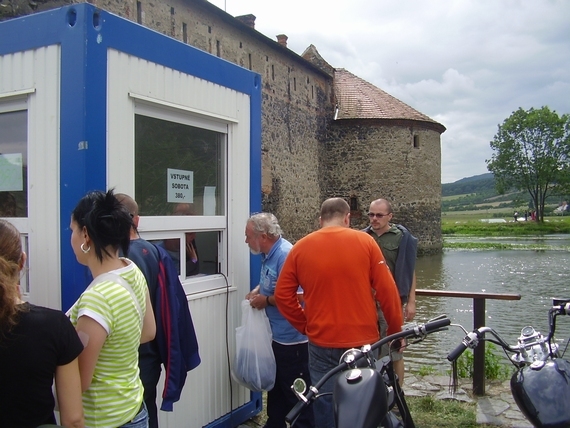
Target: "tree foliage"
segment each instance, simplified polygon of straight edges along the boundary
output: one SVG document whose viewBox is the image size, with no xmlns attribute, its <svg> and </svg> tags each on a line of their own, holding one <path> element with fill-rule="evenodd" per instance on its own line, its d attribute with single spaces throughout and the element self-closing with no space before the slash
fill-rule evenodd
<svg viewBox="0 0 570 428">
<path fill-rule="evenodd" d="M 503 193 L 507 190 L 513 188 L 528 192 L 533 202 L 537 212 L 537 219 L 543 222 L 545 201 L 548 196 L 567 193 L 570 180 L 570 116 L 566 114 L 559 116 L 555 111 L 551 111 L 547 106 L 540 109 L 531 108 L 528 112 L 520 108 L 516 111 L 500 125 L 498 131 L 490 145 L 494 152 L 491 159 L 486 161 L 488 170 L 494 174 L 498 192 Z"/>
</svg>

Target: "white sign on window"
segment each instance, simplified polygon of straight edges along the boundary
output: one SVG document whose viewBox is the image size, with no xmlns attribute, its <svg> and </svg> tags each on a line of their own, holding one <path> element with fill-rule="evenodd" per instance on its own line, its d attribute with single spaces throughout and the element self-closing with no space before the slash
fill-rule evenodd
<svg viewBox="0 0 570 428">
<path fill-rule="evenodd" d="M 189 171 L 167 168 L 167 202 L 176 203 L 193 203 L 193 171 Z"/>
<path fill-rule="evenodd" d="M 15 154 L 0 154 L 0 191 L 23 191 L 23 162 L 21 153 L 17 153 Z"/>
</svg>

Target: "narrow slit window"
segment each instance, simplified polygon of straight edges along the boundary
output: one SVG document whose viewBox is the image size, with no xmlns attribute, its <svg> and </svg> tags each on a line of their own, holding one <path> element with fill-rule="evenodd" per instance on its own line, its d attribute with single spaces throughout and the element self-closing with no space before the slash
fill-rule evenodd
<svg viewBox="0 0 570 428">
<path fill-rule="evenodd" d="M 413 138 L 413 147 L 417 149 L 420 148 L 420 140 L 419 135 L 414 135 Z"/>
</svg>

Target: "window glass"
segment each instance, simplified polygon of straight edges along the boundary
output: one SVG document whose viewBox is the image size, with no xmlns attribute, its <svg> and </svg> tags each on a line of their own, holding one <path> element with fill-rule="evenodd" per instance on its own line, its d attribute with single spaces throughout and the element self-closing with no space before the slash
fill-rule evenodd
<svg viewBox="0 0 570 428">
<path fill-rule="evenodd" d="M 189 125 L 137 114 L 135 118 L 135 198 L 139 205 L 139 211 L 142 216 L 158 216 L 174 214 L 179 204 L 189 204 L 191 208 L 191 215 L 203 216 L 224 215 L 224 173 L 225 169 L 223 149 L 226 136 L 222 133 Z"/>
<path fill-rule="evenodd" d="M 183 241 L 179 238 L 171 238 L 160 240 L 154 240 L 150 241 L 157 245 L 162 246 L 170 254 L 177 267 L 179 276 L 181 271 L 186 273 L 181 277 L 185 278 L 198 277 L 204 275 L 219 273 L 218 262 L 218 238 L 219 232 L 210 231 L 208 232 L 185 232 Z"/>
<path fill-rule="evenodd" d="M 28 217 L 27 167 L 28 165 L 27 150 L 27 110 L 18 111 L 0 112 L 0 217 Z"/>
</svg>

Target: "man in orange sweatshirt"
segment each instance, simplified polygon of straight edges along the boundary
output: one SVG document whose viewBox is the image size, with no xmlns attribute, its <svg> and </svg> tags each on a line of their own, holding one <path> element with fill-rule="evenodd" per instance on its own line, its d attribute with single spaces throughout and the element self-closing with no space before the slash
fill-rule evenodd
<svg viewBox="0 0 570 428">
<path fill-rule="evenodd" d="M 322 203 L 320 217 L 320 229 L 299 240 L 290 251 L 277 282 L 274 296 L 278 309 L 292 325 L 309 339 L 309 367 L 311 375 L 311 381 L 314 385 L 324 374 L 337 365 L 341 355 L 347 349 L 373 343 L 379 340 L 377 312 L 374 297 L 379 302 L 388 323 L 388 335 L 400 331 L 403 322 L 400 297 L 391 273 L 379 248 L 374 239 L 358 230 L 350 229 L 350 207 L 343 198 L 330 198 Z M 314 403 L 315 423 L 320 428 L 334 428 L 332 396 L 328 394 Z M 336 378 L 332 378 L 321 388 L 320 393 L 331 391 Z M 304 291 L 304 308 L 298 303 L 297 290 L 300 284 Z"/>
</svg>

